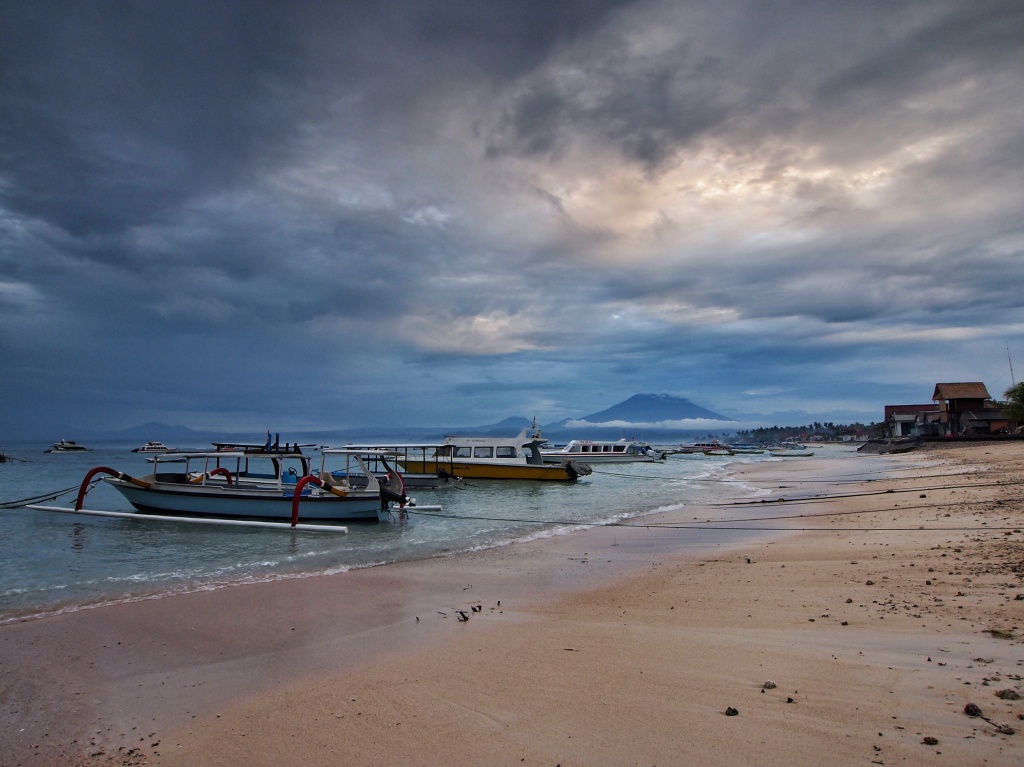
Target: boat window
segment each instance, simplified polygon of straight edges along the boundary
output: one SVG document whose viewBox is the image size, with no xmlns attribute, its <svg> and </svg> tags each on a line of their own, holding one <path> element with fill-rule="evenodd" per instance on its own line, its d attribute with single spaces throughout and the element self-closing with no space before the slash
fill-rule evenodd
<svg viewBox="0 0 1024 767">
<path fill-rule="evenodd" d="M 497 448 L 496 453 L 496 458 L 515 458 L 517 454 L 515 448 L 510 446 L 503 446 Z"/>
<path fill-rule="evenodd" d="M 492 458 L 494 453 L 494 447 L 476 447 L 474 451 L 474 457 L 479 458 Z"/>
<path fill-rule="evenodd" d="M 591 452 L 591 446 L 589 445 L 583 445 L 582 448 L 582 452 L 587 453 L 587 452 Z"/>
<path fill-rule="evenodd" d="M 472 456 L 471 448 L 467 446 L 461 447 L 455 447 L 454 452 L 454 456 L 457 458 L 468 458 Z"/>
<path fill-rule="evenodd" d="M 623 445 L 620 446 L 618 445 L 613 447 L 613 452 L 624 452 L 625 448 L 625 446 Z"/>
</svg>

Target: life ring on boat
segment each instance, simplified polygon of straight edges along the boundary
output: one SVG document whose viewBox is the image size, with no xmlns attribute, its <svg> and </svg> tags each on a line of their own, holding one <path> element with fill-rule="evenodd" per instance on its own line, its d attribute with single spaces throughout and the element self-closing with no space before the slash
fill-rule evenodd
<svg viewBox="0 0 1024 767">
<path fill-rule="evenodd" d="M 233 479 L 229 470 L 223 467 L 218 467 L 206 473 L 200 473 L 197 475 L 190 478 L 190 483 L 197 484 L 203 482 L 205 478 L 214 476 L 215 475 L 221 475 L 225 477 L 228 485 L 233 485 Z"/>
</svg>

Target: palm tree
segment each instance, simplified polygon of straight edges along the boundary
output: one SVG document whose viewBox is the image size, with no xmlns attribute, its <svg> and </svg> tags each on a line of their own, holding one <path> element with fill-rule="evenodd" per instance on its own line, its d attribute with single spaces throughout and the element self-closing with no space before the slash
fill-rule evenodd
<svg viewBox="0 0 1024 767">
<path fill-rule="evenodd" d="M 1007 403 L 1006 413 L 1011 420 L 1015 420 L 1020 423 L 1024 423 L 1024 382 L 1016 384 L 1007 390 L 1004 395 L 1007 399 Z"/>
</svg>

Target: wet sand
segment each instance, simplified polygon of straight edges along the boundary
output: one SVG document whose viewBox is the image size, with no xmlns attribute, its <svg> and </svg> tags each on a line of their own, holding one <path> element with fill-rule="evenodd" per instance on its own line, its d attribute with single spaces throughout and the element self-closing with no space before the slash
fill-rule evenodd
<svg viewBox="0 0 1024 767">
<path fill-rule="evenodd" d="M 803 459 L 746 466 L 743 477 L 770 489 L 777 525 L 802 530 L 736 549 L 714 546 L 678 553 L 700 539 L 695 530 L 607 528 L 485 552 L 309 579 L 247 586 L 92 610 L 0 627 L 0 763 L 32 765 L 454 765 L 885 764 L 1023 764 L 1024 656 L 1024 444 L 954 447 L 893 458 L 894 478 L 855 484 L 819 483 L 821 475 L 850 469 L 859 459 Z M 687 509 L 670 520 L 691 522 L 700 510 Z M 967 716 L 966 705 L 977 705 L 984 717 Z"/>
</svg>

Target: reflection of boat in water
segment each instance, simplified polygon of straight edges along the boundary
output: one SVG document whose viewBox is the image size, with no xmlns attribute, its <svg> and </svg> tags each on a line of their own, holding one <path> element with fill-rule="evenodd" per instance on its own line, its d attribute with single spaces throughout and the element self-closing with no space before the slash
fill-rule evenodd
<svg viewBox="0 0 1024 767">
<path fill-rule="evenodd" d="M 592 472 L 589 465 L 571 460 L 557 463 L 546 462 L 539 448 L 548 441 L 541 437 L 539 430 L 525 429 L 516 437 L 474 436 L 448 436 L 430 457 L 401 459 L 399 463 L 405 472 L 416 474 L 442 473 L 465 479 L 519 479 L 549 481 L 573 481 Z"/>
<path fill-rule="evenodd" d="M 166 453 L 175 452 L 175 448 L 171 448 L 158 441 L 148 441 L 140 447 L 132 449 L 132 453 Z"/>
<path fill-rule="evenodd" d="M 90 449 L 73 441 L 66 440 L 62 438 L 49 449 L 45 451 L 46 453 L 65 452 L 84 452 Z"/>
<path fill-rule="evenodd" d="M 649 462 L 661 460 L 666 456 L 652 448 L 649 444 L 623 438 L 617 441 L 573 440 L 560 449 L 548 450 L 540 450 L 545 462 L 556 463 L 572 460 L 581 461 L 589 464 L 600 463 Z"/>
</svg>

